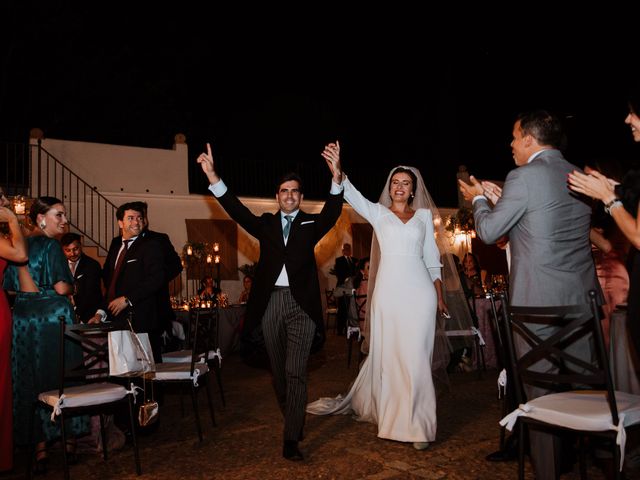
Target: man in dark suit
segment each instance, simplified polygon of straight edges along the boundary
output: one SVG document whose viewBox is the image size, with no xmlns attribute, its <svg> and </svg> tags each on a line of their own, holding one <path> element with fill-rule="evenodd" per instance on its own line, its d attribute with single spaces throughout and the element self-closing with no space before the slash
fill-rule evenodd
<svg viewBox="0 0 640 480">
<path fill-rule="evenodd" d="M 357 269 L 357 259 L 351 256 L 351 245 L 348 243 L 344 243 L 342 249 L 342 256 L 336 258 L 334 268 L 337 278 L 337 286 L 343 286 L 348 278 L 355 276 Z M 346 326 L 348 310 L 348 304 L 350 297 L 344 295 L 337 297 L 337 313 L 336 317 L 338 335 L 342 335 L 346 334 Z"/>
<path fill-rule="evenodd" d="M 143 238 L 148 238 L 156 240 L 160 245 L 162 249 L 162 256 L 164 260 L 165 283 L 158 293 L 157 299 L 158 305 L 158 318 L 162 329 L 171 335 L 172 329 L 172 323 L 175 319 L 175 314 L 171 306 L 170 298 L 169 283 L 179 275 L 183 269 L 180 257 L 177 253 L 168 235 L 164 233 L 153 231 L 149 229 L 149 222 L 147 214 L 148 206 L 146 202 L 139 202 L 144 210 L 144 226 L 142 234 Z"/>
<path fill-rule="evenodd" d="M 97 261 L 83 253 L 80 234 L 73 233 L 66 233 L 61 238 L 60 242 L 64 253 L 68 261 L 69 267 L 74 278 L 74 291 L 73 300 L 76 316 L 79 321 L 83 323 L 99 323 L 102 317 L 99 312 L 103 299 L 101 281 L 101 266 Z"/>
<path fill-rule="evenodd" d="M 164 263 L 161 244 L 154 238 L 145 238 L 142 234 L 144 226 L 144 209 L 139 201 L 122 204 L 115 213 L 123 236 L 113 238 L 103 269 L 103 278 L 107 293 L 106 302 L 110 320 L 120 323 L 127 329 L 126 319 L 130 311 L 133 313 L 133 331 L 148 333 L 155 361 L 161 362 L 161 341 L 162 327 L 158 320 L 158 293 L 165 284 Z"/>
<path fill-rule="evenodd" d="M 355 275 L 357 271 L 357 264 L 358 260 L 356 258 L 351 256 L 351 245 L 348 243 L 344 243 L 342 249 L 342 256 L 336 258 L 334 268 L 337 278 L 337 285 L 342 285 L 348 277 L 351 277 Z"/>
<path fill-rule="evenodd" d="M 285 420 L 284 430 L 283 457 L 289 460 L 304 460 L 297 443 L 302 439 L 307 399 L 307 362 L 315 334 L 324 338 L 324 329 L 318 276 L 314 252 L 315 245 L 334 225 L 341 213 L 343 198 L 340 178 L 334 178 L 329 197 L 320 214 L 309 214 L 299 209 L 303 196 L 301 180 L 296 174 L 285 175 L 279 185 L 275 196 L 280 208 L 276 214 L 266 213 L 257 217 L 233 195 L 215 172 L 211 148 L 207 143 L 207 153 L 202 153 L 197 160 L 210 183 L 209 188 L 229 215 L 260 242 L 260 258 L 248 302 L 243 334 L 247 334 L 261 326 L 270 363 L 276 395 Z"/>
</svg>

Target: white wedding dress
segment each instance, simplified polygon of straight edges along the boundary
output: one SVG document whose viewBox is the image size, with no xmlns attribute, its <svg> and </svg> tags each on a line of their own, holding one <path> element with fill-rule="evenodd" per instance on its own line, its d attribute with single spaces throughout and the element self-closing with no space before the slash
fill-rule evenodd
<svg viewBox="0 0 640 480">
<path fill-rule="evenodd" d="M 368 202 L 346 178 L 343 183 L 345 200 L 373 226 L 380 248 L 381 255 L 375 286 L 370 302 L 370 341 L 369 354 L 349 392 L 344 397 L 322 398 L 308 405 L 307 412 L 318 415 L 355 413 L 358 419 L 378 424 L 378 437 L 406 442 L 433 442 L 436 435 L 436 399 L 431 369 L 437 306 L 437 297 L 433 281 L 440 277 L 440 255 L 435 241 L 431 210 L 418 209 L 408 222 L 404 223 L 384 205 Z"/>
</svg>

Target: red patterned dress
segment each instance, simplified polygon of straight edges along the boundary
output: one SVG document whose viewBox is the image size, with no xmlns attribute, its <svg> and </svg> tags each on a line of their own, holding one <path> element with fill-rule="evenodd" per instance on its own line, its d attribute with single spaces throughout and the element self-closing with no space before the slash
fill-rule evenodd
<svg viewBox="0 0 640 480">
<path fill-rule="evenodd" d="M 13 465 L 13 431 L 12 420 L 13 416 L 12 405 L 11 349 L 12 329 L 11 319 L 11 315 L 6 296 L 4 291 L 0 291 L 0 446 L 0 471 L 11 470 Z M 4 259 L 0 258 L 0 285 L 2 285 L 3 277 L 7 263 Z"/>
</svg>

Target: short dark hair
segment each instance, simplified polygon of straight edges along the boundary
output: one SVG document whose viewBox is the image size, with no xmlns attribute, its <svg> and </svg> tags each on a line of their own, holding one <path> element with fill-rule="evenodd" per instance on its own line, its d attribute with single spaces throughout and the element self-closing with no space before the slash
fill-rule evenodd
<svg viewBox="0 0 640 480">
<path fill-rule="evenodd" d="M 303 184 L 301 178 L 297 173 L 293 172 L 288 172 L 281 177 L 279 182 L 276 187 L 276 193 L 278 193 L 282 184 L 289 181 L 297 181 L 299 188 L 298 188 L 300 193 L 303 193 Z"/>
<path fill-rule="evenodd" d="M 66 233 L 60 238 L 60 243 L 63 247 L 71 244 L 72 243 L 77 241 L 81 246 L 81 237 L 78 233 L 68 232 L 70 233 Z"/>
<path fill-rule="evenodd" d="M 517 116 L 517 120 L 520 121 L 520 129 L 524 135 L 530 135 L 535 138 L 540 145 L 549 146 L 556 148 L 561 148 L 565 140 L 563 126 L 558 116 L 545 110 L 535 110 L 528 112 L 522 113 Z"/>
<path fill-rule="evenodd" d="M 412 196 L 408 199 L 408 204 L 411 204 L 413 200 L 413 196 L 415 193 L 417 186 L 417 178 L 415 174 L 411 169 L 403 167 L 396 167 L 393 171 L 390 177 L 389 184 L 389 189 L 391 189 L 391 180 L 393 176 L 399 173 L 405 173 L 411 177 L 412 181 Z"/>
<path fill-rule="evenodd" d="M 124 217 L 124 212 L 127 210 L 133 210 L 141 214 L 143 217 L 146 216 L 146 202 L 137 201 L 135 202 L 128 202 L 117 208 L 116 215 L 117 220 L 122 221 Z"/>
<path fill-rule="evenodd" d="M 640 116 L 640 94 L 637 90 L 630 93 L 628 99 L 628 106 L 630 111 L 636 115 Z"/>
<path fill-rule="evenodd" d="M 34 224 L 38 223 L 37 222 L 37 217 L 40 213 L 44 215 L 56 204 L 62 204 L 61 200 L 55 197 L 46 196 L 42 196 L 35 199 L 33 203 L 30 208 L 29 217 Z"/>
</svg>

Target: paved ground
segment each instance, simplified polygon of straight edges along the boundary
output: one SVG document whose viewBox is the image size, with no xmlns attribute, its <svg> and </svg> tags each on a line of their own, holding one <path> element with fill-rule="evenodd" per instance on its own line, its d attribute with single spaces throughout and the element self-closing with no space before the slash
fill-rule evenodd
<svg viewBox="0 0 640 480">
<path fill-rule="evenodd" d="M 438 440 L 426 451 L 415 451 L 409 444 L 377 439 L 375 425 L 356 422 L 350 416 L 308 417 L 305 440 L 301 445 L 307 460 L 298 464 L 281 458 L 281 416 L 274 399 L 267 372 L 244 365 L 238 357 L 231 356 L 224 361 L 223 370 L 227 407 L 222 409 L 217 390 L 215 399 L 217 427 L 211 426 L 203 395 L 200 410 L 204 425 L 205 440 L 199 444 L 189 399 L 185 398 L 185 417 L 181 416 L 178 396 L 167 394 L 161 413 L 162 419 L 157 432 L 140 438 L 143 477 L 135 476 L 131 449 L 114 452 L 107 464 L 97 455 L 81 455 L 79 464 L 71 468 L 71 478 L 134 479 L 194 479 L 223 478 L 227 480 L 244 479 L 414 479 L 515 479 L 517 463 L 489 463 L 484 460 L 485 455 L 495 450 L 498 444 L 500 408 L 496 396 L 495 371 L 485 372 L 482 379 L 475 373 L 453 374 L 449 391 L 440 393 L 438 403 Z M 310 375 L 310 399 L 343 392 L 356 375 L 356 366 L 346 369 L 346 350 L 344 340 L 332 335 L 323 352 L 313 358 Z M 61 454 L 52 451 L 47 479 L 62 478 Z M 24 455 L 18 455 L 16 471 L 0 478 L 24 478 Z M 590 479 L 606 478 L 598 468 L 590 467 Z M 563 479 L 579 478 L 577 467 Z M 637 470 L 626 478 L 640 478 Z M 532 478 L 531 469 L 527 466 L 528 478 Z"/>
</svg>

